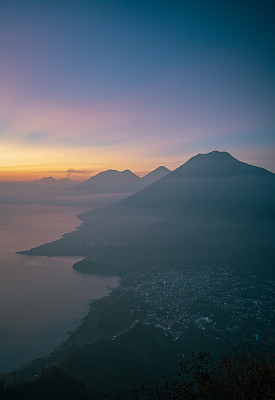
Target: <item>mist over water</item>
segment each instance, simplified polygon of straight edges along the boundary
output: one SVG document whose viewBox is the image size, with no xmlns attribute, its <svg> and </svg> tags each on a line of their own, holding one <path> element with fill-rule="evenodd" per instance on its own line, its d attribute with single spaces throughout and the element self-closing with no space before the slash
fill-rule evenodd
<svg viewBox="0 0 275 400">
<path fill-rule="evenodd" d="M 30 360 L 48 353 L 65 340 L 68 335 L 68 331 L 74 330 L 88 310 L 89 300 L 105 296 L 108 292 L 107 287 L 115 287 L 117 283 L 117 277 L 105 277 L 93 275 L 83 275 L 73 270 L 72 265 L 81 258 L 69 257 L 31 257 L 15 254 L 15 252 L 54 240 L 77 227 L 80 223 L 76 215 L 88 209 L 81 207 L 70 207 L 35 205 L 12 205 L 0 204 L 0 218 L 1 222 L 0 231 L 0 372 L 5 372 L 21 366 Z"/>
</svg>

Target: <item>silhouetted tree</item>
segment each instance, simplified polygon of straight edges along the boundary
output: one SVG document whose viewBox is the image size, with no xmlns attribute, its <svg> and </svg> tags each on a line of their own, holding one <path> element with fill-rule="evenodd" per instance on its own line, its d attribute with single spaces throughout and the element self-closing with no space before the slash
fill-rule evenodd
<svg viewBox="0 0 275 400">
<path fill-rule="evenodd" d="M 255 353 L 249 345 L 245 351 L 237 348 L 230 354 L 223 357 L 221 361 L 217 363 L 208 353 L 193 354 L 191 359 L 181 364 L 177 379 L 167 378 L 164 384 L 154 388 L 133 388 L 132 392 L 130 396 L 131 400 L 234 400 L 275 400 L 275 357 L 264 351 L 259 354 Z M 124 397 L 117 393 L 107 397 L 111 399 L 123 399 Z"/>
</svg>

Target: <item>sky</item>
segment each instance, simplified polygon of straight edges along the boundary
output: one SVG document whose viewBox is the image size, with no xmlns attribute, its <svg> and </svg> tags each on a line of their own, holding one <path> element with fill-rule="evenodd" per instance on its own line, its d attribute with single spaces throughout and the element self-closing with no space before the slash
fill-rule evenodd
<svg viewBox="0 0 275 400">
<path fill-rule="evenodd" d="M 141 175 L 161 165 L 174 169 L 196 154 L 215 150 L 227 151 L 240 160 L 275 171 L 275 99 L 274 4 L 270 1 L 222 1 L 81 0 L 0 0 L 0 180 L 29 180 L 51 175 L 63 179 L 71 169 L 70 177 L 85 179 L 105 169 L 129 169 Z"/>
</svg>

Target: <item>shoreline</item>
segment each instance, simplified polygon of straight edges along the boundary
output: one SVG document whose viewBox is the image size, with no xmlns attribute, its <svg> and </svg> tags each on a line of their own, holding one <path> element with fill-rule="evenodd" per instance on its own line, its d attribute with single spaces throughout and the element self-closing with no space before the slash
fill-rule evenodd
<svg viewBox="0 0 275 400">
<path fill-rule="evenodd" d="M 169 266 L 144 267 L 127 274 L 120 274 L 118 287 L 111 289 L 109 294 L 99 299 L 90 301 L 88 313 L 74 332 L 47 356 L 34 360 L 27 365 L 7 375 L 0 376 L 8 384 L 16 384 L 22 381 L 27 382 L 34 381 L 40 378 L 41 374 L 49 368 L 56 367 L 68 373 L 77 374 L 80 380 L 83 366 L 87 384 L 94 379 L 104 379 L 109 382 L 109 367 L 113 362 L 128 361 L 140 363 L 140 357 L 154 368 L 163 362 L 161 374 L 166 375 L 164 370 L 168 364 L 170 373 L 184 359 L 190 359 L 193 353 L 208 352 L 217 358 L 229 353 L 237 346 L 244 346 L 248 341 L 254 348 L 270 350 L 275 347 L 275 343 L 270 336 L 271 328 L 265 326 L 264 320 L 249 327 L 245 315 L 240 315 L 239 323 L 242 331 L 232 329 L 232 322 L 244 307 L 246 301 L 260 304 L 262 293 L 259 289 L 263 287 L 266 294 L 266 280 L 262 279 L 256 289 L 255 297 L 251 299 L 254 291 L 250 287 L 255 277 L 251 276 L 251 282 L 246 283 L 246 294 L 241 289 L 246 277 L 237 275 L 237 271 L 227 271 L 222 267 L 205 265 L 199 267 L 191 266 L 185 270 Z M 235 309 L 227 308 L 226 301 L 236 296 Z M 244 303 L 239 303 L 237 286 L 241 290 Z M 179 310 L 174 309 L 174 299 L 178 299 Z M 269 314 L 270 310 L 262 303 L 262 310 Z M 161 313 L 158 302 L 164 297 Z M 165 361 L 158 356 L 164 351 L 166 355 Z M 179 298 L 179 291 L 183 290 L 183 297 Z M 132 380 L 135 384 L 135 375 L 133 370 Z M 218 314 L 211 317 L 216 308 Z M 150 354 L 151 347 L 156 346 L 154 351 Z M 228 288 L 230 292 L 224 300 Z M 254 332 L 258 332 L 256 336 L 250 334 Z M 181 331 L 179 338 L 176 331 Z M 207 292 L 210 297 L 206 300 Z M 223 309 L 218 310 L 222 304 Z"/>
<path fill-rule="evenodd" d="M 91 309 L 91 305 L 95 302 L 110 295 L 112 291 L 116 289 L 119 285 L 120 279 L 116 276 L 94 274 L 90 277 L 76 277 L 81 273 L 75 274 L 73 267 L 72 269 L 74 260 L 73 259 L 68 267 L 72 281 L 80 282 L 85 278 L 86 283 L 83 287 L 84 295 L 80 296 L 71 296 L 76 305 L 71 312 L 71 306 L 66 308 L 66 316 L 60 316 L 62 320 L 59 324 L 53 322 L 50 326 L 50 331 L 47 326 L 45 331 L 44 326 L 44 319 L 42 319 L 43 324 L 40 323 L 42 331 L 38 339 L 42 344 L 41 349 L 32 353 L 30 353 L 30 357 L 26 351 L 27 357 L 20 359 L 16 353 L 16 359 L 14 363 L 9 361 L 9 360 L 13 361 L 13 353 L 11 353 L 11 357 L 9 358 L 9 347 L 7 350 L 6 364 L 3 364 L 3 369 L 0 373 L 0 376 L 6 376 L 25 369 L 30 364 L 37 359 L 49 358 L 52 353 L 66 342 L 77 330 L 81 326 Z M 67 257 L 55 257 L 51 259 L 47 257 L 50 262 L 49 267 L 56 264 L 56 258 L 59 258 L 61 263 L 63 259 L 67 259 Z M 47 340 L 47 336 L 44 341 L 45 334 L 49 331 L 55 339 L 55 332 L 57 339 L 54 341 L 53 339 Z M 81 300 L 81 307 L 77 313 L 73 312 L 78 309 L 77 307 L 79 298 L 85 298 L 83 303 Z M 56 308 L 55 314 L 60 310 L 62 311 L 62 305 Z M 86 297 L 85 293 L 90 286 L 90 294 Z M 98 282 L 98 289 L 93 290 L 93 286 Z M 32 256 L 34 265 L 38 256 Z M 62 324 L 63 319 L 67 322 L 64 329 Z M 43 344 L 47 345 L 49 341 L 50 343 L 48 347 L 44 350 Z M 54 306 L 53 299 L 48 307 Z M 62 333 L 64 330 L 64 335 L 60 337 L 60 331 Z M 35 330 L 33 340 L 36 341 Z M 22 352 L 25 345 L 22 343 Z M 43 265 L 48 264 L 43 261 Z M 61 272 L 66 272 L 65 270 L 61 270 Z M 65 304 L 69 304 L 67 300 Z M 30 331 L 31 327 L 27 329 Z M 44 259 L 45 255 L 41 258 Z M 79 287 L 79 283 L 76 287 Z M 53 346 L 50 345 L 53 342 Z M 60 272 L 59 277 L 61 278 Z"/>
<path fill-rule="evenodd" d="M 44 368 L 47 368 L 58 363 L 68 354 L 84 345 L 99 342 L 106 340 L 110 340 L 121 327 L 121 325 L 115 326 L 110 331 L 108 327 L 106 330 L 97 329 L 102 319 L 109 320 L 108 312 L 110 307 L 113 308 L 113 297 L 116 298 L 115 303 L 117 303 L 118 297 L 116 292 L 120 290 L 122 278 L 117 277 L 118 282 L 118 286 L 114 288 L 105 288 L 110 291 L 107 295 L 98 299 L 92 299 L 88 301 L 88 311 L 74 331 L 70 333 L 68 338 L 46 355 L 30 361 L 24 365 L 8 373 L 0 373 L 0 379 L 4 380 L 6 384 L 16 384 L 22 381 L 31 381 L 39 379 L 40 375 Z M 104 309 L 105 313 L 101 314 Z"/>
</svg>

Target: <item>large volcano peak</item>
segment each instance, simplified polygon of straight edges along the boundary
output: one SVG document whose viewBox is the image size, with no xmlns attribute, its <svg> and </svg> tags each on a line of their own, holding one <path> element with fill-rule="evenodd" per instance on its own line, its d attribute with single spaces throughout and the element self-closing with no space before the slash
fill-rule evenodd
<svg viewBox="0 0 275 400">
<path fill-rule="evenodd" d="M 184 164 L 174 171 L 174 175 L 180 175 L 196 177 L 214 177 L 246 175 L 260 175 L 271 174 L 270 172 L 262 168 L 250 165 L 246 163 L 240 161 L 235 158 L 229 153 L 224 151 L 219 151 L 215 150 L 204 154 L 200 153 L 195 156 L 191 158 Z"/>
</svg>

